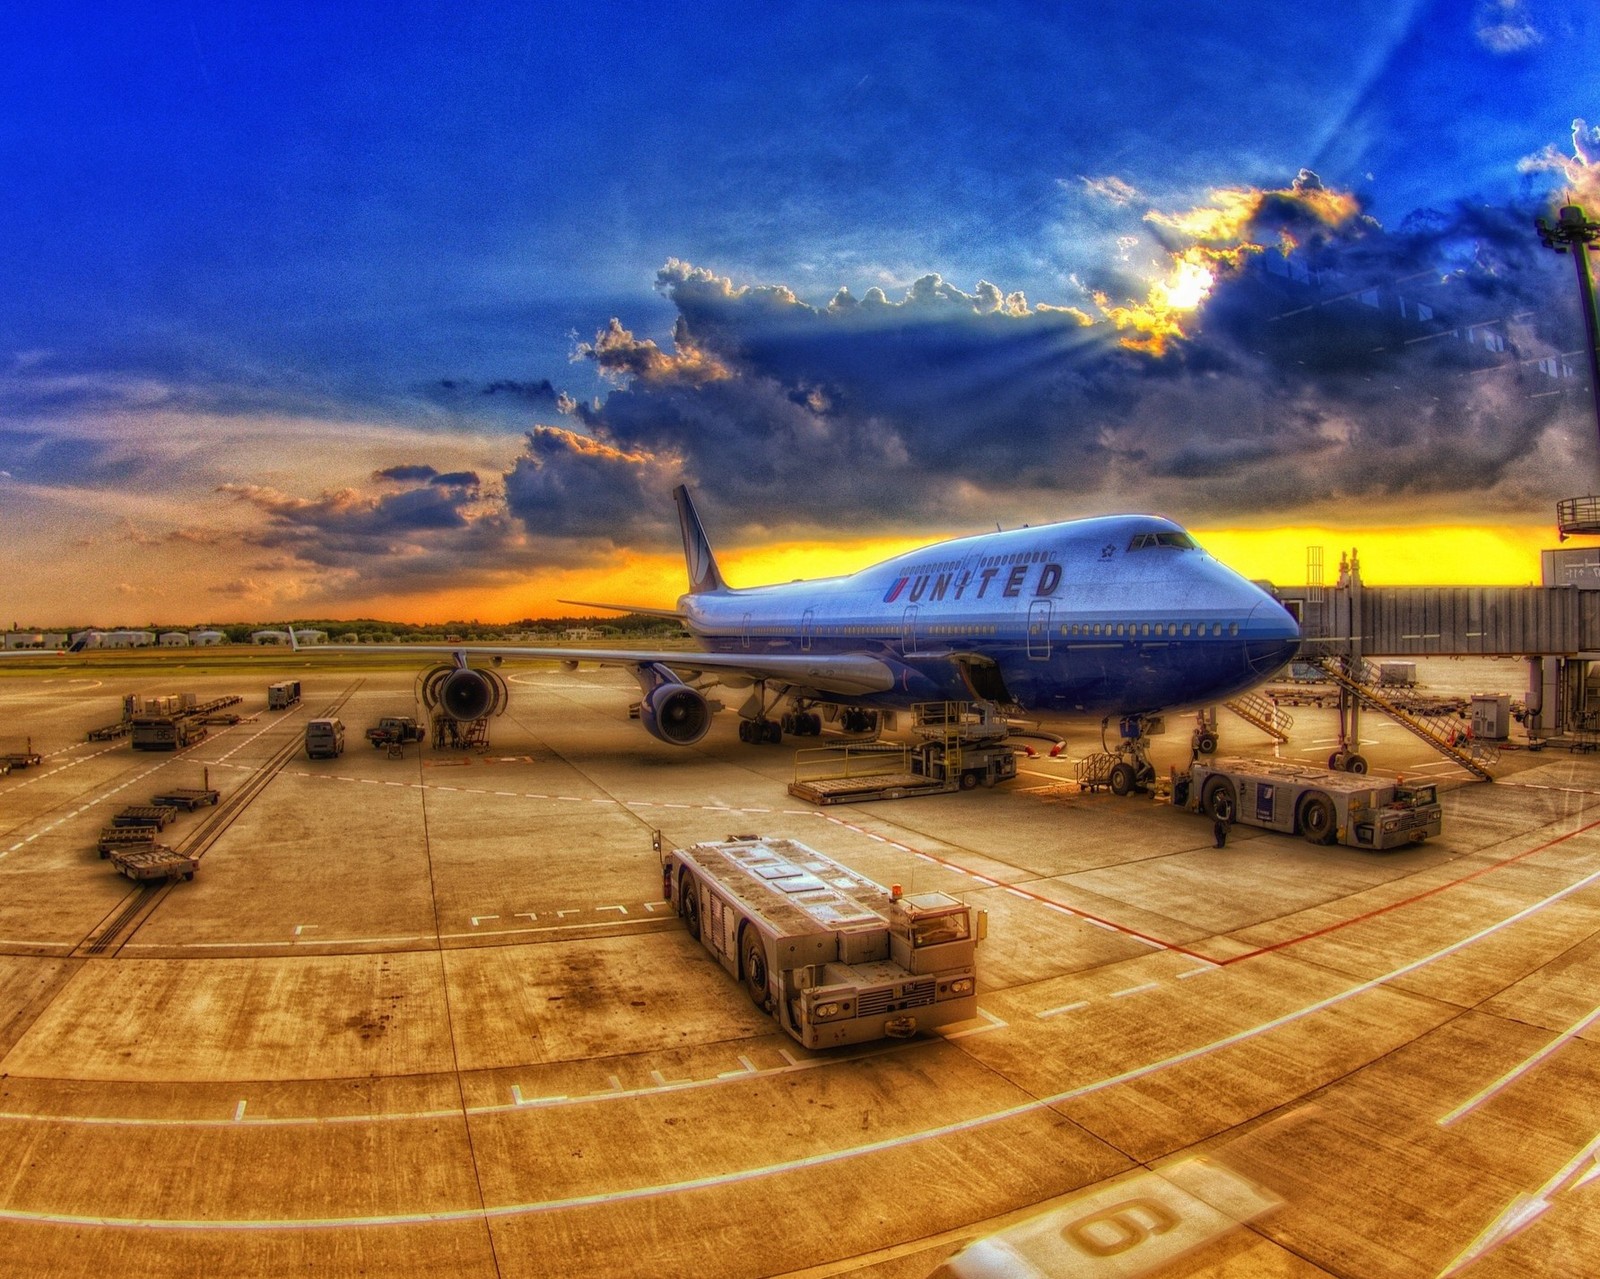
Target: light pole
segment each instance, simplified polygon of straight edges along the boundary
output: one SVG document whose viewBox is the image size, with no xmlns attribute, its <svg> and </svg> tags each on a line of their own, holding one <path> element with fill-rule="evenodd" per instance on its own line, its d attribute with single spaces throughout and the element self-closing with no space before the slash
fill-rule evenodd
<svg viewBox="0 0 1600 1279">
<path fill-rule="evenodd" d="M 1600 224 L 1587 220 L 1581 206 L 1567 205 L 1560 209 L 1557 222 L 1552 226 L 1543 216 L 1534 220 L 1542 244 L 1562 254 L 1571 249 L 1574 255 L 1584 318 L 1588 340 L 1591 386 L 1596 408 L 1597 429 L 1600 429 L 1600 327 L 1597 323 L 1594 288 L 1588 261 L 1587 246 L 1600 238 Z"/>
<path fill-rule="evenodd" d="M 1573 251 L 1587 338 L 1591 391 L 1595 406 L 1597 431 L 1600 431 L 1600 324 L 1597 320 L 1594 289 L 1588 259 L 1588 246 L 1600 239 L 1600 225 L 1587 219 L 1582 208 L 1575 205 L 1566 205 L 1560 209 L 1556 223 L 1552 225 L 1545 217 L 1535 218 L 1535 225 L 1542 244 L 1560 253 Z M 1600 503 L 1591 498 L 1572 500 L 1558 504 L 1558 530 L 1563 541 L 1570 532 L 1600 533 Z"/>
</svg>

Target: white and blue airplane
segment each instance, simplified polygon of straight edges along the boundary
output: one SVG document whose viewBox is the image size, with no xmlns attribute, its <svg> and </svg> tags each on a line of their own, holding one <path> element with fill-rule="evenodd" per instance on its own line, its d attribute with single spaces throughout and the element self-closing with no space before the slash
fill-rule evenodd
<svg viewBox="0 0 1600 1279">
<path fill-rule="evenodd" d="M 707 733 L 714 709 L 703 691 L 710 683 L 752 690 L 739 710 L 741 740 L 764 743 L 822 731 L 822 706 L 849 732 L 871 728 L 877 712 L 942 701 L 982 702 L 1047 723 L 1056 719 L 1145 722 L 1159 713 L 1212 706 L 1268 679 L 1296 655 L 1300 637 L 1296 621 L 1269 593 L 1207 555 L 1177 523 L 1151 515 L 1114 515 L 990 533 L 940 542 L 844 576 L 741 589 L 726 584 L 686 487 L 675 489 L 690 587 L 672 610 L 578 601 L 568 603 L 679 619 L 703 651 L 575 650 L 518 646 L 473 646 L 471 657 L 581 660 L 629 669 L 642 689 L 638 715 L 647 731 L 663 742 L 690 746 Z M 460 721 L 474 720 L 502 708 L 507 688 L 496 672 L 470 666 L 467 650 L 420 646 L 415 650 L 453 654 L 425 685 L 426 699 Z"/>
</svg>

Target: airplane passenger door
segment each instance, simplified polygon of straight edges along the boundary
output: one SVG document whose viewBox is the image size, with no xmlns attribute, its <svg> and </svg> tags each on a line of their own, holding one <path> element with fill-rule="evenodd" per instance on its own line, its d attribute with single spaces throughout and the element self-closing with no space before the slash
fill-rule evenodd
<svg viewBox="0 0 1600 1279">
<path fill-rule="evenodd" d="M 1051 630 L 1053 615 L 1053 603 L 1048 599 L 1034 600 L 1030 607 L 1027 632 L 1027 656 L 1033 660 L 1048 660 L 1051 652 Z"/>
<path fill-rule="evenodd" d="M 803 615 L 801 623 L 800 648 L 802 652 L 810 652 L 812 648 L 812 642 L 815 628 L 814 623 L 814 610 L 808 608 Z"/>
<path fill-rule="evenodd" d="M 916 630 L 917 606 L 911 605 L 906 608 L 902 620 L 902 653 L 907 654 L 914 654 L 917 650 Z"/>
<path fill-rule="evenodd" d="M 743 647 L 747 650 L 750 648 L 751 634 L 751 614 L 747 612 L 743 614 L 741 626 L 741 634 Z"/>
</svg>

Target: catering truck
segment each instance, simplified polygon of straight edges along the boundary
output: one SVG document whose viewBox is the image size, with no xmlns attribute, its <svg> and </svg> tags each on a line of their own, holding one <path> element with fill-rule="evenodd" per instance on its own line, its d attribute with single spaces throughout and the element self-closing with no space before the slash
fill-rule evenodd
<svg viewBox="0 0 1600 1279">
<path fill-rule="evenodd" d="M 986 932 L 987 915 L 942 891 L 903 895 L 897 885 L 888 890 L 803 844 L 785 838 L 736 837 L 662 852 L 664 898 L 673 903 L 692 937 L 698 938 L 730 974 L 742 980 L 755 1004 L 774 1015 L 783 1029 L 808 1048 L 830 1047 L 901 1036 L 977 1016 L 975 948 Z"/>
<path fill-rule="evenodd" d="M 1291 761 L 1214 758 L 1196 761 L 1174 787 L 1174 802 L 1223 822 L 1246 824 L 1287 833 L 1298 833 L 1314 844 L 1342 843 L 1356 848 L 1383 849 L 1418 843 L 1441 832 L 1442 810 L 1434 783 L 1407 784 L 1370 775 L 1328 770 Z"/>
</svg>

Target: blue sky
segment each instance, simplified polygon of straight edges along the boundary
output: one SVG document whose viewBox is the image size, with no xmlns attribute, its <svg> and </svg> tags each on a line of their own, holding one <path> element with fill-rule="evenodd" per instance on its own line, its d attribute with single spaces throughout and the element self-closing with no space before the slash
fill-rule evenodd
<svg viewBox="0 0 1600 1279">
<path fill-rule="evenodd" d="M 1188 522 L 1537 520 L 1595 455 L 1584 385 L 1535 384 L 1516 368 L 1580 344 L 1570 263 L 1515 239 L 1564 183 L 1595 181 L 1573 152 L 1573 118 L 1600 115 L 1594 9 L 1532 0 L 1348 4 L 1325 11 L 1258 4 L 279 5 L 14 6 L 0 17 L 0 146 L 11 191 L 0 215 L 0 531 L 54 563 L 93 559 L 131 609 L 163 610 L 163 567 L 181 566 L 219 613 L 427 599 L 450 586 L 502 591 L 544 572 L 670 548 L 669 483 L 688 479 L 723 525 L 743 540 L 944 531 L 1155 504 Z M 1249 248 L 1161 351 L 1130 349 L 1110 311 L 1145 298 L 1195 236 L 1170 221 L 1221 191 L 1284 192 L 1247 220 Z M 70 570 L 0 588 L 13 613 L 58 612 Z M 1444 324 L 1492 328 L 1506 348 L 1439 355 Z M 1265 270 L 1286 226 L 1316 281 Z M 1373 483 L 1361 460 L 1437 472 L 1434 481 Z M 1323 188 L 1351 201 L 1348 215 L 1325 219 L 1295 194 Z M 1277 320 L 1301 300 L 1314 309 L 1315 330 Z"/>
</svg>

